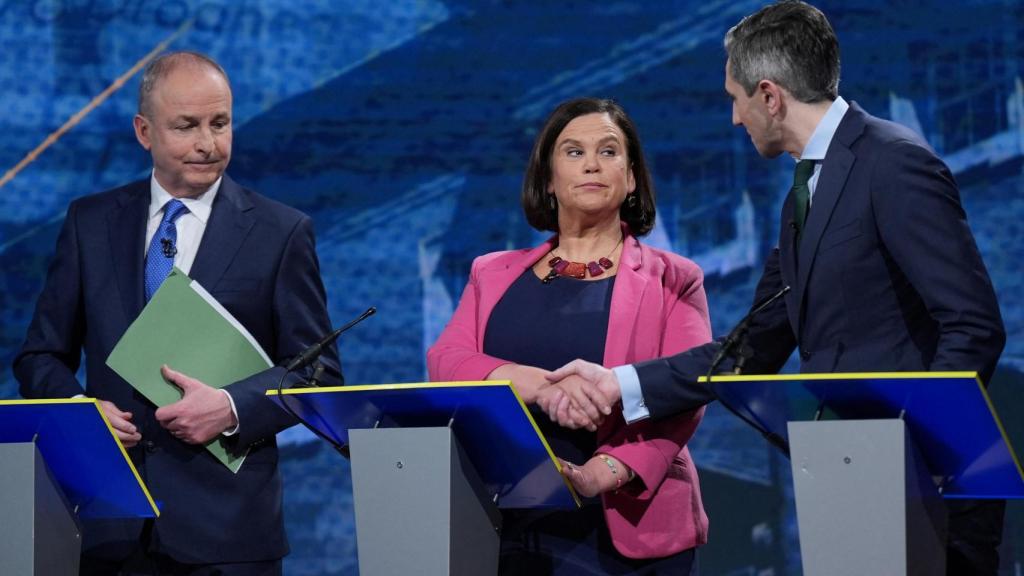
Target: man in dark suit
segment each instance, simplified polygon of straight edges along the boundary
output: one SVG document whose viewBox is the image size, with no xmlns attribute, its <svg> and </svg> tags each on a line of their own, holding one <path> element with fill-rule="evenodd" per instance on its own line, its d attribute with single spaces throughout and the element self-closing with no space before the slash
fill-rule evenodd
<svg viewBox="0 0 1024 576">
<path fill-rule="evenodd" d="M 977 371 L 987 383 L 1004 345 L 1005 335 L 993 287 L 969 229 L 953 175 L 920 136 L 902 126 L 873 117 L 838 96 L 839 48 L 833 29 L 820 11 L 800 1 L 784 1 L 766 7 L 741 21 L 726 36 L 725 88 L 733 103 L 733 124 L 744 126 L 759 154 L 770 159 L 786 153 L 798 160 L 793 188 L 784 203 L 778 247 L 769 255 L 753 301 L 762 302 L 788 285 L 792 291 L 753 318 L 747 341 L 754 355 L 744 364 L 747 373 L 776 373 L 797 348 L 804 372 L 927 371 Z M 609 370 L 579 360 L 554 373 L 553 379 L 565 378 L 540 400 L 553 418 L 568 426 L 591 426 L 621 398 L 628 421 L 691 410 L 715 399 L 709 389 L 695 380 L 708 371 L 722 344 L 715 342 L 675 356 Z M 1003 502 L 952 502 L 947 573 L 996 575 L 1002 527 Z"/>
<path fill-rule="evenodd" d="M 75 375 L 84 349 L 86 395 L 96 398 L 163 511 L 156 521 L 111 521 L 84 526 L 82 574 L 281 574 L 281 558 L 289 551 L 282 520 L 282 489 L 275 435 L 295 421 L 265 397 L 265 390 L 276 386 L 285 369 L 277 366 L 219 390 L 165 366 L 163 376 L 184 391 L 181 401 L 157 409 L 104 364 L 110 352 L 174 264 L 209 291 L 248 330 L 278 365 L 288 360 L 331 330 L 309 217 L 240 186 L 224 174 L 230 158 L 232 138 L 232 96 L 227 76 L 218 64 L 201 54 L 182 52 L 160 56 L 145 70 L 134 125 L 137 138 L 154 160 L 150 179 L 76 200 L 69 207 L 49 272 L 24 344 L 13 365 L 24 398 L 67 398 L 84 393 Z M 236 452 L 250 451 L 236 475 L 207 453 L 202 443 L 223 434 Z M 337 382 L 341 373 L 334 347 L 323 358 L 328 381 Z"/>
</svg>

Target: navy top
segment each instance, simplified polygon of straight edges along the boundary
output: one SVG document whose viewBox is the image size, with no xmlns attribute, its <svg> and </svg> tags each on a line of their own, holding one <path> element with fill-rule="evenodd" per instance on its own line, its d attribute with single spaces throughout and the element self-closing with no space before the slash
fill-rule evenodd
<svg viewBox="0 0 1024 576">
<path fill-rule="evenodd" d="M 554 370 L 577 358 L 599 364 L 603 362 L 614 276 L 594 281 L 586 281 L 560 276 L 546 285 L 528 268 L 509 288 L 492 311 L 484 337 L 483 350 L 485 354 L 520 364 Z M 553 423 L 537 406 L 530 406 L 531 413 L 555 454 L 568 461 L 581 464 L 592 456 L 596 448 L 595 433 L 584 430 L 568 430 Z"/>
</svg>

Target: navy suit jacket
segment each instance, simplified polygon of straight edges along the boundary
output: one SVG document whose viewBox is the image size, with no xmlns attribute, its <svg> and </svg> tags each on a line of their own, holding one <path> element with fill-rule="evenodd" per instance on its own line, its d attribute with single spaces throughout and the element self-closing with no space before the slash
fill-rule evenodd
<svg viewBox="0 0 1024 576">
<path fill-rule="evenodd" d="M 13 365 L 25 398 L 66 398 L 84 392 L 76 378 L 83 349 L 85 354 L 85 394 L 110 401 L 133 416 L 144 440 L 128 452 L 163 511 L 153 526 L 152 548 L 185 563 L 217 563 L 277 559 L 288 552 L 282 517 L 282 491 L 275 434 L 294 423 L 292 418 L 265 397 L 265 390 L 276 386 L 284 368 L 276 367 L 227 386 L 238 412 L 239 432 L 231 438 L 234 450 L 252 449 L 237 475 L 230 472 L 199 446 L 188 445 L 172 437 L 154 418 L 155 407 L 104 364 L 110 352 L 144 305 L 143 285 L 146 223 L 150 198 L 149 179 L 71 202 L 60 234 L 54 256 L 23 347 Z M 330 331 L 311 220 L 303 214 L 242 187 L 224 176 L 190 274 L 246 327 L 279 366 Z M 110 521 L 85 525 L 84 553 L 111 559 L 123 555 L 139 537 L 142 521 Z M 336 382 L 340 373 L 335 347 L 324 355 L 329 380 Z"/>
<path fill-rule="evenodd" d="M 746 373 L 774 373 L 781 369 L 794 350 L 799 347 L 802 372 L 927 371 L 978 371 L 987 383 L 1005 343 L 1005 334 L 994 290 L 970 230 L 953 175 L 918 134 L 902 126 L 870 116 L 854 103 L 843 117 L 824 158 L 804 231 L 798 235 L 793 225 L 793 195 L 784 201 L 779 242 L 768 258 L 753 301 L 761 302 L 787 285 L 792 289 L 784 298 L 755 317 L 751 325 L 748 341 L 754 354 L 745 367 Z M 692 409 L 714 399 L 708 390 L 694 380 L 707 371 L 720 343 L 716 342 L 670 357 L 636 365 L 646 406 L 654 418 Z"/>
</svg>

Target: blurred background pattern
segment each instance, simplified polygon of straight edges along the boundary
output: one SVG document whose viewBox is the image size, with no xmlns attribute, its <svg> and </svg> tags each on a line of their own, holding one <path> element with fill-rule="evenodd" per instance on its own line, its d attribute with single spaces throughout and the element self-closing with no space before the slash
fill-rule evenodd
<svg viewBox="0 0 1024 576">
<path fill-rule="evenodd" d="M 778 236 L 778 211 L 791 179 L 791 163 L 758 158 L 744 130 L 733 128 L 724 89 L 722 36 L 731 25 L 763 4 L 747 0 L 566 2 L 463 0 L 238 0 L 0 0 L 0 102 L 0 171 L 9 169 L 157 45 L 188 25 L 170 47 L 207 52 L 226 67 L 236 96 L 234 158 L 229 171 L 236 180 L 313 215 L 332 320 L 338 325 L 373 304 L 379 315 L 346 335 L 340 347 L 349 384 L 424 381 L 424 354 L 454 310 L 474 256 L 494 250 L 531 245 L 546 237 L 527 227 L 517 202 L 521 178 L 535 134 L 547 113 L 561 100 L 584 95 L 616 98 L 638 123 L 658 191 L 658 223 L 648 242 L 687 256 L 703 266 L 716 336 L 725 333 L 747 309 L 763 260 Z M 831 18 L 843 50 L 842 96 L 921 133 L 949 164 L 960 185 L 964 204 L 998 294 L 1010 338 L 989 391 L 1013 441 L 1024 446 L 1024 295 L 1024 83 L 1024 5 L 1017 0 L 825 1 L 816 4 Z M 69 200 L 148 175 L 150 161 L 131 133 L 138 79 L 135 75 L 0 190 L 0 399 L 18 396 L 9 365 L 21 344 Z M 713 405 L 691 445 L 698 464 L 711 525 L 710 544 L 701 551 L 703 574 L 774 576 L 801 573 L 788 464 L 753 433 Z M 288 531 L 293 549 L 284 566 L 291 576 L 357 574 L 349 464 L 301 429 L 282 433 Z M 1024 504 L 1010 502 L 1001 573 L 1024 574 Z"/>
</svg>

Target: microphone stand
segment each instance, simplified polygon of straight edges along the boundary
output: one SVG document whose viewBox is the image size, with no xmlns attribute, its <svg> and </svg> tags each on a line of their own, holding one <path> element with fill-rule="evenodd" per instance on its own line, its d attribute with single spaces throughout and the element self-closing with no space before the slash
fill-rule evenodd
<svg viewBox="0 0 1024 576">
<path fill-rule="evenodd" d="M 317 360 L 324 349 L 336 340 L 340 335 L 376 312 L 376 308 L 371 306 L 358 317 L 330 333 L 320 341 L 310 346 L 285 366 L 285 370 L 279 380 L 277 387 L 277 394 L 281 404 L 289 414 L 317 436 L 326 442 L 347 460 L 350 456 L 350 452 L 347 444 L 341 443 L 319 431 L 297 413 L 289 404 L 287 395 L 282 394 L 284 382 L 289 374 Z M 312 376 L 302 387 L 316 387 L 324 369 L 322 364 L 318 362 Z"/>
<path fill-rule="evenodd" d="M 752 319 L 763 310 L 790 291 L 790 287 L 786 286 L 779 291 L 752 309 L 734 328 L 724 340 L 720 349 L 714 358 L 706 376 L 706 381 L 711 392 L 723 407 L 746 424 L 761 434 L 769 443 L 777 448 L 789 459 L 790 455 L 789 446 L 781 436 L 769 430 L 742 413 L 719 395 L 714 385 L 713 378 L 715 370 L 724 359 L 726 355 L 731 353 L 735 350 L 736 359 L 733 365 L 733 374 L 741 374 L 747 360 L 753 356 L 753 351 L 747 344 L 749 326 Z"/>
</svg>

